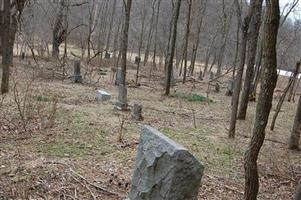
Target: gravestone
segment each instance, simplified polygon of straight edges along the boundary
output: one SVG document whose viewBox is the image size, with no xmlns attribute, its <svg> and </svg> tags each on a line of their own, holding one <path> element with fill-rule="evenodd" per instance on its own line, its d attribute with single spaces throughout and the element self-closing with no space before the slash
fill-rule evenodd
<svg viewBox="0 0 301 200">
<path fill-rule="evenodd" d="M 142 111 L 142 105 L 135 103 L 133 107 L 132 114 L 132 118 L 139 121 L 142 120 L 143 120 Z"/>
<path fill-rule="evenodd" d="M 118 97 L 115 107 L 117 110 L 124 111 L 128 110 L 127 97 L 127 87 L 124 85 L 119 85 L 118 88 Z"/>
<path fill-rule="evenodd" d="M 220 87 L 219 83 L 216 83 L 215 86 L 215 92 L 218 93 L 220 92 Z"/>
<path fill-rule="evenodd" d="M 135 64 L 137 64 L 137 65 L 141 62 L 141 58 L 137 56 L 135 58 Z"/>
<path fill-rule="evenodd" d="M 101 90 L 97 90 L 96 96 L 96 100 L 99 101 L 107 101 L 111 99 L 111 95 L 105 91 Z"/>
<path fill-rule="evenodd" d="M 202 81 L 203 79 L 203 73 L 204 72 L 200 71 L 198 79 Z"/>
<path fill-rule="evenodd" d="M 188 150 L 167 137 L 157 130 L 148 126 L 144 126 L 141 130 L 140 141 L 136 158 L 130 193 L 127 200 L 197 200 L 198 193 L 204 168 Z"/>
<path fill-rule="evenodd" d="M 234 80 L 232 79 L 231 78 L 228 82 L 227 90 L 226 95 L 227 96 L 232 96 L 234 89 Z"/>
<path fill-rule="evenodd" d="M 209 79 L 212 80 L 214 79 L 214 74 L 215 73 L 211 72 L 210 73 Z"/>
<path fill-rule="evenodd" d="M 74 76 L 73 78 L 75 83 L 82 83 L 81 68 L 81 64 L 79 60 L 75 60 L 77 61 L 74 61 Z"/>
<path fill-rule="evenodd" d="M 110 53 L 106 51 L 105 54 L 105 59 L 110 59 L 111 58 L 111 54 Z"/>
</svg>

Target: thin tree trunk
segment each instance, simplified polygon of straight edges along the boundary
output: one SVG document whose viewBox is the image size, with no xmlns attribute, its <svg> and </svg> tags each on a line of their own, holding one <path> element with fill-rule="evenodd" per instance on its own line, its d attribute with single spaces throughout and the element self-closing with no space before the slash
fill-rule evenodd
<svg viewBox="0 0 301 200">
<path fill-rule="evenodd" d="M 177 34 L 177 24 L 179 16 L 180 8 L 181 4 L 181 0 L 176 0 L 175 5 L 173 11 L 172 24 L 171 22 L 170 44 L 168 50 L 168 54 L 166 59 L 168 59 L 166 62 L 166 67 L 167 71 L 166 76 L 166 80 L 165 95 L 169 95 L 170 93 L 171 80 L 173 68 L 173 60 L 175 51 L 175 47 Z"/>
<path fill-rule="evenodd" d="M 149 55 L 150 49 L 153 33 L 154 20 L 155 16 L 155 4 L 157 0 L 153 0 L 152 3 L 152 14 L 150 22 L 150 27 L 149 29 L 147 41 L 146 48 L 144 56 L 144 67 L 147 64 Z"/>
<path fill-rule="evenodd" d="M 247 111 L 250 93 L 251 84 L 253 79 L 254 67 L 256 56 L 257 45 L 258 41 L 259 31 L 261 23 L 262 1 L 262 0 L 258 1 L 256 1 L 256 4 L 254 8 L 254 13 L 251 21 L 249 34 L 248 43 L 248 53 L 247 66 L 244 84 L 244 88 L 242 92 L 241 98 L 240 105 L 237 118 L 241 120 L 245 120 Z"/>
<path fill-rule="evenodd" d="M 301 198 L 301 180 L 300 180 L 298 185 L 294 196 L 294 200 L 300 200 Z"/>
<path fill-rule="evenodd" d="M 299 150 L 300 148 L 300 141 L 301 123 L 301 95 L 300 95 L 297 109 L 291 134 L 289 141 L 289 149 L 294 150 Z"/>
<path fill-rule="evenodd" d="M 195 67 L 195 65 L 197 54 L 198 49 L 200 41 L 200 37 L 203 21 L 204 15 L 206 11 L 207 5 L 207 0 L 203 0 L 201 6 L 200 16 L 198 16 L 200 21 L 199 22 L 197 29 L 196 40 L 194 45 L 193 46 L 192 54 L 191 59 L 191 63 L 189 73 L 192 77 L 193 76 Z"/>
<path fill-rule="evenodd" d="M 4 0 L 3 22 L 3 32 L 1 36 L 2 57 L 2 75 L 1 90 L 1 94 L 4 94 L 9 92 L 9 85 L 10 67 L 13 63 L 13 53 L 12 49 L 13 47 L 13 41 L 11 41 L 11 34 L 13 34 L 11 31 L 11 5 L 10 0 Z"/>
<path fill-rule="evenodd" d="M 252 17 L 256 1 L 261 1 L 259 0 L 252 0 L 248 12 L 247 16 L 244 19 L 244 21 L 242 25 L 242 37 L 240 46 L 239 63 L 239 64 L 235 81 L 234 89 L 232 97 L 232 104 L 231 115 L 229 132 L 228 134 L 229 138 L 234 138 L 235 136 L 236 121 L 237 117 L 237 113 L 239 101 L 240 89 L 241 91 L 242 78 L 244 70 L 247 43 L 248 33 L 250 21 Z"/>
<path fill-rule="evenodd" d="M 266 0 L 267 12 L 265 23 L 264 39 L 263 56 L 263 60 L 264 74 L 260 92 L 258 102 L 256 109 L 256 113 L 252 137 L 249 145 L 245 154 L 244 162 L 245 174 L 245 183 L 244 200 L 256 200 L 259 188 L 259 177 L 258 172 L 257 161 L 259 153 L 264 141 L 265 137 L 265 132 L 266 126 L 268 122 L 270 111 L 272 106 L 273 94 L 277 81 L 277 54 L 276 47 L 280 16 L 279 5 L 279 0 Z"/>
<path fill-rule="evenodd" d="M 292 76 L 293 77 L 290 77 L 288 84 L 283 93 L 276 107 L 276 110 L 272 120 L 271 127 L 270 129 L 273 131 L 275 127 L 275 125 L 278 115 L 281 110 L 283 103 L 287 94 L 291 87 L 292 89 L 293 85 L 293 80 L 298 76 L 300 68 L 301 63 L 299 61 L 296 63 L 296 67 L 294 72 Z"/>
<path fill-rule="evenodd" d="M 124 86 L 126 86 L 126 76 L 127 64 L 126 66 L 127 60 L 127 56 L 128 40 L 128 36 L 130 20 L 130 15 L 132 0 L 127 0 L 124 6 L 125 6 L 125 14 L 123 30 L 123 34 L 121 42 L 121 79 L 119 83 Z"/>
<path fill-rule="evenodd" d="M 107 52 L 110 46 L 111 36 L 111 34 L 113 25 L 114 19 L 116 8 L 116 1 L 118 0 L 113 0 L 112 11 L 110 18 L 109 27 L 109 28 L 106 44 L 106 50 Z"/>
<path fill-rule="evenodd" d="M 188 6 L 187 18 L 185 19 L 187 20 L 186 23 L 185 40 L 184 49 L 184 68 L 183 79 L 182 83 L 184 84 L 186 82 L 187 70 L 188 54 L 188 46 L 190 30 L 191 18 L 192 2 L 192 0 L 187 0 Z"/>
<path fill-rule="evenodd" d="M 143 41 L 144 31 L 145 23 L 146 9 L 145 2 L 146 4 L 145 0 L 143 0 L 143 9 L 141 25 L 141 29 L 139 42 L 138 51 L 138 60 L 135 61 L 137 61 L 137 65 L 136 76 L 135 84 L 138 85 L 139 74 L 140 68 L 141 51 L 141 49 L 143 45 Z"/>
</svg>

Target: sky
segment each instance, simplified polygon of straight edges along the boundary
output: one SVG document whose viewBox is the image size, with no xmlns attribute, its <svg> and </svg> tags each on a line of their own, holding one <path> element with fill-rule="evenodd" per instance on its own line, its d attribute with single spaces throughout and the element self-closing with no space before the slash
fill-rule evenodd
<svg viewBox="0 0 301 200">
<path fill-rule="evenodd" d="M 299 0 L 300 1 L 294 11 L 295 12 L 293 12 L 290 14 L 290 18 L 295 19 L 293 18 L 297 19 L 301 19 L 301 1 Z M 284 8 L 286 4 L 291 3 L 292 3 L 296 0 L 279 0 L 280 4 L 280 7 L 283 8 Z"/>
</svg>

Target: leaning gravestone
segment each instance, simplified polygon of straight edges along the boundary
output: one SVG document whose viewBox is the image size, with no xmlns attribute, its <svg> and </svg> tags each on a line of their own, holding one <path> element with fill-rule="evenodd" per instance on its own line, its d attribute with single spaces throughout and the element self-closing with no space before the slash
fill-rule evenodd
<svg viewBox="0 0 301 200">
<path fill-rule="evenodd" d="M 77 83 L 82 83 L 81 68 L 80 64 L 81 66 L 81 64 L 79 60 L 76 60 L 74 63 L 74 75 L 73 79 L 74 77 L 74 82 Z"/>
<path fill-rule="evenodd" d="M 127 200 L 197 200 L 198 193 L 204 168 L 188 150 L 167 137 L 155 129 L 148 126 L 144 126 L 141 131 L 140 141 L 137 154 L 132 182 L 131 190 Z"/>
</svg>

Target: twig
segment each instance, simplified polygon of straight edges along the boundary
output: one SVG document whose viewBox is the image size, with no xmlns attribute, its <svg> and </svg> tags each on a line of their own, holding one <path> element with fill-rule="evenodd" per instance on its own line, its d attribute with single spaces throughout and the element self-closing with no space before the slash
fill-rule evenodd
<svg viewBox="0 0 301 200">
<path fill-rule="evenodd" d="M 60 162 L 56 161 L 47 161 L 43 163 L 46 164 L 53 164 L 62 165 L 68 168 L 70 172 L 77 176 L 78 177 L 83 180 L 88 184 L 99 190 L 101 190 L 101 191 L 106 193 L 110 195 L 119 196 L 119 194 L 108 190 L 89 181 L 83 176 L 73 170 L 70 166 L 65 163 Z"/>
</svg>

